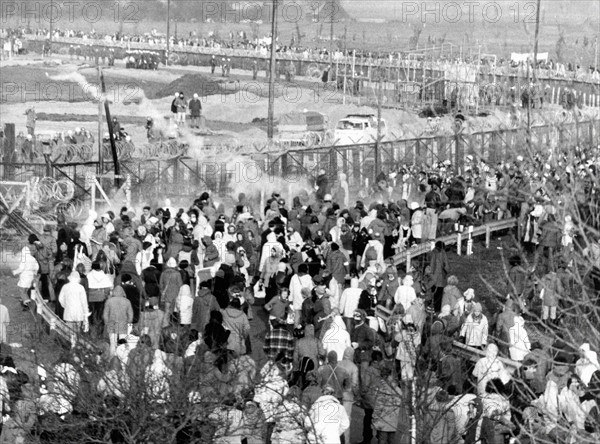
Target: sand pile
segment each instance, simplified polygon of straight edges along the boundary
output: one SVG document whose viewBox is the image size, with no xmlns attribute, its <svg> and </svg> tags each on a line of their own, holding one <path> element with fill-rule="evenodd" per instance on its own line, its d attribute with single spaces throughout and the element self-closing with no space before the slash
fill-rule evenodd
<svg viewBox="0 0 600 444">
<path fill-rule="evenodd" d="M 214 95 L 230 94 L 234 92 L 230 90 L 221 82 L 214 80 L 204 75 L 198 74 L 186 74 L 173 81 L 163 88 L 156 92 L 155 96 L 159 98 L 168 97 L 173 97 L 175 92 L 183 92 L 187 99 L 191 98 L 195 92 L 202 97 Z"/>
</svg>

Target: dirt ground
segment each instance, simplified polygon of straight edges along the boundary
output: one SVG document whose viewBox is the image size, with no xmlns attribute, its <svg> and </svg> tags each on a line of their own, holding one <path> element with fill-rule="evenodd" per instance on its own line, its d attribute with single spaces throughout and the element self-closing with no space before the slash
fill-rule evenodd
<svg viewBox="0 0 600 444">
<path fill-rule="evenodd" d="M 52 120 L 38 120 L 36 130 L 37 134 L 48 135 L 84 127 L 97 136 L 98 124 L 94 121 L 98 114 L 98 74 L 96 69 L 82 60 L 70 60 L 68 56 L 55 56 L 47 60 L 33 54 L 1 62 L 3 84 L 0 111 L 0 122 L 17 124 L 17 132 L 25 130 L 26 110 L 34 105 L 36 112 L 53 115 Z M 186 134 L 186 141 L 198 146 L 224 143 L 235 144 L 267 142 L 265 122 L 267 116 L 268 86 L 261 72 L 258 81 L 252 81 L 247 71 L 233 70 L 223 87 L 226 92 L 207 95 L 212 91 L 202 91 L 202 85 L 197 91 L 202 97 L 203 111 L 208 128 L 219 133 L 215 137 L 202 139 L 191 133 Z M 188 74 L 200 74 L 210 77 L 209 67 L 161 67 L 157 71 L 125 69 L 122 61 L 117 61 L 116 67 L 104 68 L 107 94 L 112 115 L 125 120 L 136 119 L 139 124 L 126 125 L 126 129 L 135 143 L 144 143 L 146 139 L 143 125 L 145 117 L 152 117 L 160 128 L 170 130 L 170 108 L 172 96 L 158 98 L 159 92 Z M 341 104 L 341 93 L 325 91 L 320 83 L 306 78 L 298 78 L 294 85 L 276 85 L 275 118 L 285 113 L 302 110 L 314 110 L 328 115 L 330 128 L 333 129 L 338 120 L 348 114 L 377 113 L 376 109 L 358 104 Z M 428 134 L 429 126 L 427 119 L 419 118 L 414 111 L 383 109 L 381 113 L 387 124 L 389 139 L 418 136 Z M 486 117 L 469 117 L 466 130 L 470 132 L 508 126 L 510 118 L 506 110 L 498 109 Z M 551 106 L 540 114 L 534 114 L 534 123 L 541 123 L 555 118 L 560 108 Z M 448 133 L 452 132 L 453 116 L 441 116 L 439 132 Z M 598 110 L 586 110 L 586 114 L 598 116 Z M 224 80 L 216 75 L 211 78 L 218 82 Z M 80 115 L 86 116 L 85 121 L 77 120 Z M 194 91 L 192 84 L 188 98 Z"/>
</svg>

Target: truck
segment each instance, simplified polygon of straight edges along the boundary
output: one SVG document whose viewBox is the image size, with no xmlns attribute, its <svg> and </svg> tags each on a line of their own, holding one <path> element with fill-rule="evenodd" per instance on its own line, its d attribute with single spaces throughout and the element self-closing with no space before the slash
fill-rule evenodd
<svg viewBox="0 0 600 444">
<path fill-rule="evenodd" d="M 329 120 L 327 116 L 321 113 L 314 111 L 302 110 L 304 111 L 284 114 L 279 119 L 277 128 L 278 132 L 278 141 L 280 145 L 288 147 L 304 147 L 317 146 L 326 143 L 331 137 L 329 133 Z"/>
</svg>

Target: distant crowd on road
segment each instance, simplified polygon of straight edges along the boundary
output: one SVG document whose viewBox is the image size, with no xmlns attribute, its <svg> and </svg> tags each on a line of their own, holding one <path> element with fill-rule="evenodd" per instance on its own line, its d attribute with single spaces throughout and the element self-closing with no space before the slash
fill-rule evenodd
<svg viewBox="0 0 600 444">
<path fill-rule="evenodd" d="M 428 56 L 414 57 L 398 52 L 385 53 L 351 49 L 343 51 L 337 49 L 330 56 L 328 47 L 311 47 L 300 45 L 293 36 L 290 44 L 286 45 L 277 41 L 277 51 L 280 55 L 325 61 L 357 63 L 368 65 L 382 65 L 393 67 L 433 69 L 446 69 L 450 66 L 458 64 L 470 66 L 491 74 L 527 76 L 533 72 L 532 61 L 514 61 L 500 57 L 493 61 L 488 57 L 480 59 L 476 56 L 463 56 L 459 54 L 443 54 L 435 58 Z M 250 39 L 243 30 L 236 33 L 230 31 L 228 37 L 220 37 L 211 32 L 206 36 L 199 36 L 195 31 L 184 37 L 170 37 L 171 48 L 205 48 L 213 50 L 239 50 L 257 54 L 266 58 L 270 49 L 271 36 Z M 110 34 L 94 31 L 55 29 L 53 33 L 53 39 L 74 38 L 101 42 L 126 44 L 131 43 L 143 43 L 153 46 L 166 46 L 166 36 L 153 31 L 145 34 L 129 34 L 117 32 Z M 562 63 L 550 59 L 537 61 L 538 75 L 543 78 L 574 79 L 591 82 L 600 81 L 600 72 L 597 66 L 584 67 L 574 62 Z M 28 35 L 34 35 L 38 37 L 49 37 L 49 30 L 41 28 L 35 29 L 20 28 L 7 30 L 9 35 L 21 38 Z"/>
</svg>

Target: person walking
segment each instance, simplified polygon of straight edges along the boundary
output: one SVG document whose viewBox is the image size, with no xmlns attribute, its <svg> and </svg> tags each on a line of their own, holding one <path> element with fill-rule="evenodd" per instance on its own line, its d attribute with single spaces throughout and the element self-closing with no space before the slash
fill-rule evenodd
<svg viewBox="0 0 600 444">
<path fill-rule="evenodd" d="M 126 297 L 125 292 L 121 286 L 116 286 L 113 290 L 112 297 L 105 302 L 103 314 L 103 319 L 109 336 L 110 348 L 110 354 L 111 358 L 115 354 L 118 340 L 123 336 L 128 335 L 128 328 L 133 319 L 133 309 L 130 302 Z"/>
<path fill-rule="evenodd" d="M 176 122 L 179 127 L 185 125 L 185 121 L 187 106 L 187 102 L 185 101 L 184 94 L 180 93 L 178 98 L 175 99 L 175 104 L 177 113 L 176 116 Z"/>
<path fill-rule="evenodd" d="M 199 129 L 201 124 L 201 120 L 202 106 L 201 102 L 197 93 L 195 93 L 190 101 L 188 105 L 190 112 L 191 123 L 190 124 L 191 128 L 195 128 Z"/>
<path fill-rule="evenodd" d="M 89 326 L 88 322 L 89 310 L 86 292 L 80 281 L 81 281 L 80 274 L 76 271 L 72 271 L 68 278 L 68 283 L 63 286 L 59 294 L 59 302 L 63 309 L 63 319 L 67 325 L 71 330 L 71 342 L 74 347 L 76 340 L 76 335 L 82 331 L 86 332 Z"/>
</svg>

